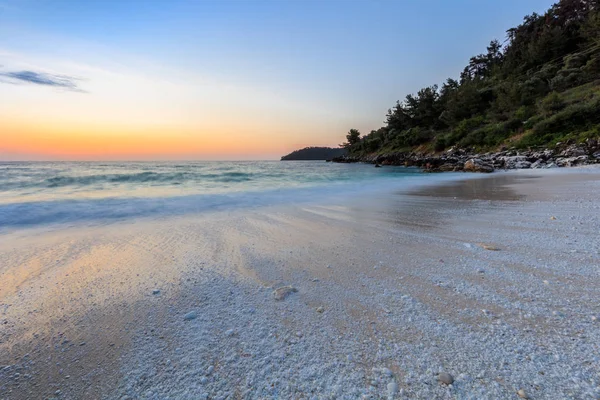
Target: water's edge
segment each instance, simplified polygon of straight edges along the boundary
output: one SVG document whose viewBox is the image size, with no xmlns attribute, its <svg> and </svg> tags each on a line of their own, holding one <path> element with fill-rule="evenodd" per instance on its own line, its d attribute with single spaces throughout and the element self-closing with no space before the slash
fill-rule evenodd
<svg viewBox="0 0 600 400">
<path fill-rule="evenodd" d="M 22 163 L 0 163 L 0 231 L 41 225 L 120 220 L 129 218 L 179 215 L 191 213 L 314 201 L 330 198 L 346 198 L 367 191 L 373 192 L 411 182 L 432 179 L 415 168 L 393 167 L 375 169 L 368 165 L 343 165 L 320 162 L 226 162 L 96 163 L 92 162 Z"/>
</svg>

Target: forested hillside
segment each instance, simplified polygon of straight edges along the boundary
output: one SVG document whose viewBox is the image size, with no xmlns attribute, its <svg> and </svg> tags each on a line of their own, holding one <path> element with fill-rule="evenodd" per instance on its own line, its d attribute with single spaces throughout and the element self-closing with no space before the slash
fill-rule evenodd
<svg viewBox="0 0 600 400">
<path fill-rule="evenodd" d="M 504 43 L 493 39 L 484 53 L 472 57 L 457 79 L 450 78 L 440 86 L 436 85 L 423 88 L 415 94 L 410 94 L 388 111 L 385 121 L 385 125 L 363 136 L 355 129 L 350 130 L 343 145 L 352 155 L 359 156 L 368 154 L 410 151 L 437 152 L 453 147 L 491 150 L 506 145 L 521 148 L 536 146 L 552 146 L 561 141 L 573 140 L 578 141 L 600 137 L 600 0 L 561 0 L 542 15 L 534 14 L 526 16 L 519 26 L 508 29 Z"/>
</svg>

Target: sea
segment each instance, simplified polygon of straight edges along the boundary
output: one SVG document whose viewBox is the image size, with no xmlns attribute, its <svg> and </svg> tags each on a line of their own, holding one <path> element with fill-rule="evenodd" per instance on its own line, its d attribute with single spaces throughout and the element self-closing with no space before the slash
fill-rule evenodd
<svg viewBox="0 0 600 400">
<path fill-rule="evenodd" d="M 416 168 L 386 166 L 380 169 L 368 164 L 340 164 L 321 161 L 202 161 L 188 162 L 0 162 L 0 230 L 52 224 L 70 224 L 111 221 L 132 218 L 189 214 L 249 207 L 255 207 L 316 201 L 326 198 L 333 201 L 358 195 L 367 191 L 387 190 L 427 179 L 432 174 L 424 174 Z"/>
</svg>

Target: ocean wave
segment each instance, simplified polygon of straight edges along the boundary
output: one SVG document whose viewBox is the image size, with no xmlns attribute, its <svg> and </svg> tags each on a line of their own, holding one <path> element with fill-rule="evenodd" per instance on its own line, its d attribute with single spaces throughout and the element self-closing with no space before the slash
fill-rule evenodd
<svg viewBox="0 0 600 400">
<path fill-rule="evenodd" d="M 47 178 L 39 184 L 47 187 L 78 186 L 83 186 L 100 184 L 105 183 L 136 183 L 159 182 L 170 182 L 190 179 L 192 175 L 184 172 L 176 173 L 160 173 L 149 171 L 129 174 L 105 174 L 82 176 L 59 176 Z"/>
<path fill-rule="evenodd" d="M 7 204 L 0 204 L 0 229 L 13 227 L 97 221 L 97 222 L 118 220 L 136 217 L 154 217 L 179 215 L 209 211 L 226 210 L 244 207 L 253 207 L 314 200 L 315 196 L 322 195 L 324 190 L 314 188 L 310 189 L 288 189 L 220 194 L 194 195 L 153 198 L 110 198 L 100 199 L 44 201 Z"/>
<path fill-rule="evenodd" d="M 188 182 L 192 183 L 196 182 L 201 183 L 207 182 L 218 183 L 245 182 L 270 176 L 261 176 L 254 173 L 234 172 L 213 173 L 181 172 L 160 172 L 146 171 L 142 172 L 119 174 L 107 174 L 85 175 L 81 176 L 73 175 L 61 175 L 48 177 L 47 174 L 39 174 L 31 175 L 25 179 L 17 179 L 6 176 L 0 179 L 0 191 L 5 190 L 11 190 L 17 188 L 61 188 L 70 187 L 75 189 L 93 185 L 114 184 L 180 184 Z"/>
<path fill-rule="evenodd" d="M 333 185 L 248 191 L 230 193 L 147 198 L 116 198 L 52 200 L 5 204 L 0 204 L 0 232 L 22 227 L 31 227 L 47 225 L 74 225 L 84 223 L 91 224 L 125 220 L 133 218 L 157 218 L 200 213 L 281 205 L 332 202 L 337 204 L 342 200 L 352 199 L 362 195 L 378 198 L 380 193 L 389 193 L 396 190 L 406 190 L 413 187 L 462 178 L 460 174 L 449 173 L 442 176 L 420 175 L 405 176 L 401 179 L 377 179 L 367 182 L 339 182 Z"/>
<path fill-rule="evenodd" d="M 345 165 L 320 162 L 258 162 L 174 162 L 152 163 L 134 162 L 105 163 L 64 162 L 48 163 L 20 163 L 0 164 L 0 228 L 48 224 L 111 220 L 142 216 L 154 216 L 180 214 L 222 209 L 306 201 L 334 194 L 351 193 L 351 189 L 370 185 L 398 183 L 408 177 L 424 178 L 417 169 L 393 167 L 375 169 L 370 165 Z"/>
</svg>

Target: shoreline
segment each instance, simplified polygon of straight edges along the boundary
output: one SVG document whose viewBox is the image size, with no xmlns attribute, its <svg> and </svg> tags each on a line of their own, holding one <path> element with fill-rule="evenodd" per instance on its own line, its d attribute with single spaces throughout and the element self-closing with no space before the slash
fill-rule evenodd
<svg viewBox="0 0 600 400">
<path fill-rule="evenodd" d="M 525 150 L 509 149 L 504 148 L 496 152 L 478 153 L 470 149 L 452 148 L 438 155 L 416 152 L 397 152 L 386 154 L 347 155 L 334 158 L 330 161 L 338 163 L 367 163 L 376 165 L 415 166 L 423 168 L 425 172 L 476 172 L 489 173 L 499 170 L 532 169 L 542 169 L 600 164 L 600 144 L 598 140 L 589 139 L 582 143 L 576 144 L 572 141 L 557 144 L 556 148 L 542 148 Z"/>
<path fill-rule="evenodd" d="M 523 389 L 533 398 L 547 398 L 599 396 L 597 383 L 599 331 L 593 317 L 598 317 L 600 249 L 592 236 L 600 227 L 597 197 L 600 180 L 598 168 L 551 171 L 521 171 L 480 176 L 393 193 L 324 204 L 311 203 L 179 217 L 41 232 L 34 236 L 7 235 L 0 248 L 4 268 L 0 269 L 2 315 L 0 386 L 5 399 L 34 397 L 145 398 L 307 397 L 356 398 L 363 396 L 402 398 L 518 398 L 515 391 Z M 274 300 L 273 289 L 290 284 L 299 290 L 281 301 Z M 438 372 L 452 373 L 456 382 L 450 387 L 437 383 Z M 493 252 L 481 247 L 481 243 L 501 249 Z M 17 289 L 9 291 L 10 285 L 20 279 Z M 195 319 L 183 318 L 194 311 Z"/>
</svg>

